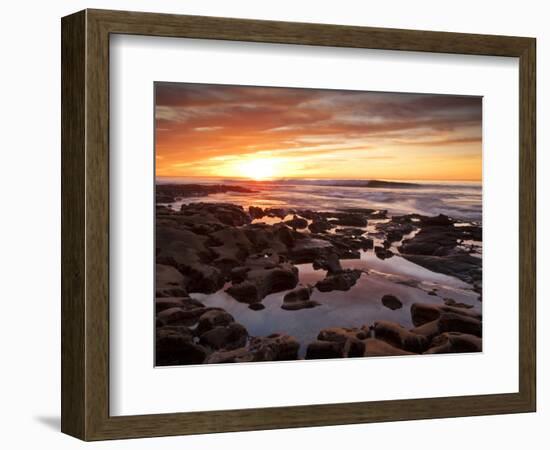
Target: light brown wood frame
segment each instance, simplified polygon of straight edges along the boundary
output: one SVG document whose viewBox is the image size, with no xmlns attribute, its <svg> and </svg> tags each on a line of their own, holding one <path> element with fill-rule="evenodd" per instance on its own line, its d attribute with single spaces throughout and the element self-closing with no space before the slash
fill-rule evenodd
<svg viewBox="0 0 550 450">
<path fill-rule="evenodd" d="M 62 431 L 84 440 L 95 440 L 329 425 L 523 412 L 536 411 L 536 261 L 535 257 L 536 229 L 535 179 L 536 169 L 535 74 L 536 40 L 532 38 L 344 26 L 99 10 L 85 10 L 63 18 L 62 28 Z M 514 57 L 519 58 L 519 105 L 520 129 L 518 146 L 520 166 L 519 207 L 519 393 L 297 406 L 270 408 L 128 416 L 109 416 L 109 38 L 110 34 L 123 34 L 376 49 Z"/>
</svg>

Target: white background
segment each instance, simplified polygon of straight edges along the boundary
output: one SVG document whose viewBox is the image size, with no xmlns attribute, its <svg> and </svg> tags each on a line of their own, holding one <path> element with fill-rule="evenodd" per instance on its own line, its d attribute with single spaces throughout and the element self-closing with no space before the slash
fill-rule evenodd
<svg viewBox="0 0 550 450">
<path fill-rule="evenodd" d="M 550 133 L 545 125 L 550 119 L 550 91 L 546 79 L 550 79 L 550 32 L 544 2 L 464 1 L 457 3 L 431 1 L 357 2 L 283 1 L 272 2 L 238 1 L 76 1 L 11 2 L 3 7 L 0 23 L 3 62 L 0 74 L 2 170 L 0 179 L 3 211 L 0 238 L 2 260 L 0 292 L 4 307 L 0 327 L 2 335 L 2 366 L 0 388 L 2 431 L 0 441 L 5 448 L 77 448 L 85 445 L 59 433 L 59 361 L 60 165 L 60 108 L 60 58 L 59 17 L 84 7 L 147 10 L 166 12 L 438 30 L 534 36 L 538 38 L 538 95 L 539 249 L 538 358 L 539 378 L 538 413 L 532 414 L 347 426 L 189 437 L 162 438 L 91 444 L 95 448 L 264 448 L 297 447 L 329 448 L 346 445 L 399 447 L 430 449 L 497 448 L 546 448 L 550 439 L 548 433 L 550 395 L 545 382 L 548 377 L 550 331 L 542 326 L 548 321 L 549 284 L 543 278 L 550 269 L 547 253 L 550 249 L 548 237 L 542 230 L 550 228 L 550 216 L 542 207 L 548 201 L 550 160 L 546 150 L 550 145 Z"/>
<path fill-rule="evenodd" d="M 518 392 L 518 273 L 516 264 L 503 264 L 503 260 L 518 261 L 518 96 L 519 74 L 517 58 L 505 58 L 326 48 L 131 36 L 111 37 L 110 109 L 110 230 L 110 410 L 112 415 L 128 415 L 381 400 Z M 153 196 L 154 174 L 153 84 L 155 80 L 219 83 L 267 86 L 342 88 L 360 90 L 416 92 L 483 96 L 483 143 L 484 313 L 483 354 L 443 355 L 406 358 L 358 358 L 345 361 L 331 360 L 313 362 L 234 364 L 213 366 L 158 368 L 152 366 L 154 342 L 151 331 L 153 324 L 154 261 Z M 188 386 L 208 386 L 208 397 L 200 390 L 181 389 L 182 379 Z M 334 380 L 346 381 L 336 386 Z"/>
</svg>

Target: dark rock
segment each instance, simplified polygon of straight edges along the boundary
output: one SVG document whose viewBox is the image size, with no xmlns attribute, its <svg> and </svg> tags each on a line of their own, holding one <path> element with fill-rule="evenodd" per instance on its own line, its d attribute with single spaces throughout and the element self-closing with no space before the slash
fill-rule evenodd
<svg viewBox="0 0 550 450">
<path fill-rule="evenodd" d="M 308 227 L 311 232 L 314 233 L 324 233 L 329 230 L 335 227 L 335 225 L 328 221 L 324 219 L 319 219 L 321 220 L 314 220 L 310 223 Z"/>
<path fill-rule="evenodd" d="M 308 345 L 305 358 L 308 359 L 323 359 L 340 358 L 344 357 L 344 342 L 322 341 L 318 340 L 313 342 Z"/>
<path fill-rule="evenodd" d="M 402 303 L 396 296 L 389 294 L 383 296 L 381 300 L 383 305 L 392 310 L 396 310 L 397 309 L 402 308 L 403 304 Z"/>
<path fill-rule="evenodd" d="M 259 207 L 251 206 L 249 208 L 249 215 L 254 219 L 259 219 L 263 217 L 264 217 L 265 214 L 263 209 Z"/>
<path fill-rule="evenodd" d="M 451 306 L 420 303 L 415 303 L 411 305 L 411 313 L 412 321 L 415 326 L 420 326 L 424 324 L 440 318 L 443 313 L 453 313 L 473 318 L 479 321 L 481 320 L 481 314 L 461 308 Z"/>
<path fill-rule="evenodd" d="M 365 352 L 364 356 L 370 357 L 387 356 L 393 356 L 412 355 L 417 354 L 410 352 L 406 351 L 400 348 L 398 348 L 383 340 L 374 338 L 369 338 L 364 341 L 365 347 Z"/>
<path fill-rule="evenodd" d="M 307 220 L 294 215 L 293 218 L 284 222 L 286 225 L 294 229 L 304 229 L 308 227 L 308 223 Z"/>
<path fill-rule="evenodd" d="M 216 326 L 200 335 L 200 344 L 211 348 L 217 350 L 221 349 L 232 350 L 246 345 L 248 336 L 248 333 L 245 327 L 238 323 L 232 322 L 225 326 Z"/>
<path fill-rule="evenodd" d="M 342 344 L 342 357 L 360 357 L 364 355 L 365 347 L 363 340 L 369 335 L 363 330 L 355 328 L 340 328 L 334 327 L 321 330 L 317 338 L 320 341 L 336 342 Z"/>
<path fill-rule="evenodd" d="M 394 255 L 392 251 L 382 246 L 375 246 L 374 249 L 375 253 L 378 258 L 383 260 L 386 259 L 390 258 Z"/>
<path fill-rule="evenodd" d="M 294 288 L 298 282 L 298 269 L 288 263 L 282 263 L 270 268 L 253 268 L 246 273 L 246 279 L 240 283 L 234 284 L 227 289 L 228 293 L 237 300 L 244 303 L 255 303 L 259 302 L 266 296 L 270 294 Z"/>
<path fill-rule="evenodd" d="M 229 363 L 244 362 L 267 361 L 273 361 L 294 360 L 298 358 L 299 343 L 294 337 L 283 334 L 273 334 L 269 336 L 253 338 L 247 347 L 240 348 L 236 350 L 228 351 L 218 351 L 213 353 L 206 359 L 205 363 Z"/>
<path fill-rule="evenodd" d="M 161 327 L 156 330 L 156 341 L 155 362 L 156 366 L 187 364 L 199 364 L 203 363 L 208 353 L 204 347 L 193 342 L 191 331 L 184 327 Z"/>
<path fill-rule="evenodd" d="M 340 272 L 343 270 L 338 257 L 335 253 L 330 253 L 322 257 L 313 261 L 313 267 L 315 271 L 320 269 L 325 270 L 330 274 L 335 274 Z"/>
<path fill-rule="evenodd" d="M 459 313 L 459 314 L 452 312 L 444 312 L 439 319 L 439 328 L 441 332 L 454 331 L 474 335 L 480 337 L 482 336 L 482 324 L 480 320 Z"/>
<path fill-rule="evenodd" d="M 225 311 L 220 309 L 208 311 L 201 315 L 199 319 L 197 329 L 197 333 L 199 336 L 208 331 L 216 327 L 226 326 L 234 322 L 233 316 Z"/>
<path fill-rule="evenodd" d="M 197 300 L 193 299 L 189 297 L 160 297 L 155 299 L 155 309 L 156 313 L 175 307 L 181 308 L 185 310 L 191 310 L 197 308 L 204 308 L 203 304 Z"/>
<path fill-rule="evenodd" d="M 480 280 L 482 275 L 481 268 L 482 259 L 466 254 L 460 254 L 441 257 L 439 256 L 413 255 L 401 254 L 404 258 L 412 262 L 435 272 L 453 276 L 468 283 L 473 283 Z"/>
<path fill-rule="evenodd" d="M 247 307 L 252 310 L 257 311 L 265 309 L 265 306 L 261 303 L 252 303 Z"/>
<path fill-rule="evenodd" d="M 170 307 L 172 308 L 165 309 L 158 313 L 156 317 L 156 320 L 163 325 L 176 324 L 181 324 L 188 325 L 192 323 L 196 322 L 201 315 L 208 311 L 207 308 L 202 308 L 200 307 L 192 309 L 187 309 L 180 307 Z"/>
<path fill-rule="evenodd" d="M 325 258 L 332 253 L 334 253 L 332 244 L 326 240 L 308 237 L 306 237 L 297 241 L 291 250 L 289 255 L 291 259 L 295 264 L 312 263 L 313 261 Z"/>
<path fill-rule="evenodd" d="M 362 227 L 366 227 L 368 222 L 366 218 L 362 214 L 350 213 L 346 213 L 344 214 L 340 214 L 337 221 L 337 225 L 347 226 Z"/>
<path fill-rule="evenodd" d="M 363 272 L 360 270 L 353 269 L 349 269 L 333 274 L 329 275 L 324 279 L 318 282 L 315 287 L 322 292 L 327 292 L 335 290 L 347 291 L 353 286 L 355 285 L 357 281 L 360 277 Z"/>
<path fill-rule="evenodd" d="M 298 286 L 297 288 L 285 294 L 283 302 L 281 308 L 287 310 L 297 310 L 307 308 L 311 308 L 319 305 L 319 303 L 315 301 L 310 300 L 310 297 L 312 289 L 310 286 Z"/>
<path fill-rule="evenodd" d="M 396 323 L 387 321 L 377 321 L 374 325 L 374 330 L 375 338 L 384 340 L 392 345 L 407 351 L 415 353 L 421 353 L 427 349 L 428 345 L 428 340 L 425 336 L 415 333 L 413 333 Z"/>
<path fill-rule="evenodd" d="M 469 309 L 473 308 L 473 305 L 455 301 L 454 299 L 450 298 L 444 298 L 444 302 L 447 306 L 451 306 L 459 308 Z"/>
<path fill-rule="evenodd" d="M 187 296 L 186 286 L 188 279 L 175 268 L 171 266 L 160 264 L 156 264 L 155 271 L 155 281 L 156 297 L 183 297 Z"/>
<path fill-rule="evenodd" d="M 475 352 L 482 352 L 482 340 L 478 337 L 473 335 L 454 332 L 447 332 L 435 337 L 432 341 L 431 347 L 424 354 L 454 353 Z"/>
</svg>

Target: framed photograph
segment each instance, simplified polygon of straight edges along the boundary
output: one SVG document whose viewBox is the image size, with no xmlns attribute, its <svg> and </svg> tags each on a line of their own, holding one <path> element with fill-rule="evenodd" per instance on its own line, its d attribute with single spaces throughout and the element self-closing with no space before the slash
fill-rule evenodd
<svg viewBox="0 0 550 450">
<path fill-rule="evenodd" d="M 536 411 L 535 259 L 535 39 L 529 38 L 96 10 L 87 10 L 62 18 L 62 431 L 85 440 L 96 440 L 525 412 Z"/>
</svg>

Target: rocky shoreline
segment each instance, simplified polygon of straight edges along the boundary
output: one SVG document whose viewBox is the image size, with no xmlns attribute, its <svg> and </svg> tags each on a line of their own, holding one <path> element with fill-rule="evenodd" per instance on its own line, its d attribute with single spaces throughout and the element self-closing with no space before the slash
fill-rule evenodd
<svg viewBox="0 0 550 450">
<path fill-rule="evenodd" d="M 246 210 L 235 204 L 201 202 L 185 204 L 177 211 L 161 204 L 173 202 L 177 197 L 200 196 L 244 189 L 238 186 L 209 185 L 158 185 L 157 190 L 156 229 L 156 365 L 173 365 L 331 358 L 467 352 L 482 351 L 482 316 L 471 305 L 451 298 L 441 298 L 435 289 L 427 294 L 434 302 L 415 302 L 410 305 L 410 320 L 415 327 L 405 327 L 396 322 L 376 319 L 355 327 L 335 326 L 318 330 L 317 338 L 303 343 L 283 330 L 264 336 L 253 336 L 239 320 L 223 308 L 210 306 L 196 298 L 196 294 L 226 293 L 236 302 L 246 305 L 253 314 L 266 314 L 264 300 L 272 294 L 281 293 L 280 308 L 292 315 L 323 306 L 317 295 L 350 291 L 360 280 L 371 277 L 370 270 L 344 267 L 347 260 L 358 260 L 365 254 L 372 254 L 381 260 L 390 260 L 396 255 L 431 271 L 451 276 L 469 285 L 481 301 L 482 274 L 480 252 L 482 237 L 481 226 L 442 215 L 431 217 L 414 214 L 390 217 L 386 211 L 356 208 L 331 211 L 296 210 L 283 208 L 262 208 L 252 205 Z M 380 306 L 391 311 L 404 309 L 404 299 L 389 292 L 379 298 Z M 312 284 L 302 282 L 298 268 L 299 264 L 308 264 L 325 276 Z"/>
</svg>

